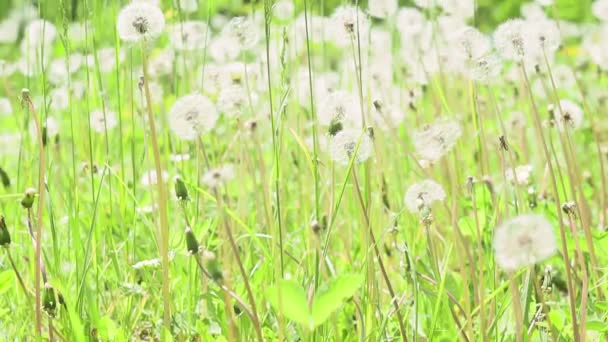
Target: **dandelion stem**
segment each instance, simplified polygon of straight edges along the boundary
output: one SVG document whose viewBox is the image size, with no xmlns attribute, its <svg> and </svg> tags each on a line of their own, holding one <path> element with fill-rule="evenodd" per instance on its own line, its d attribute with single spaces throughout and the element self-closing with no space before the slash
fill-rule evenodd
<svg viewBox="0 0 608 342">
<path fill-rule="evenodd" d="M 401 336 L 404 342 L 408 340 L 402 315 L 399 307 L 398 298 L 395 293 L 392 286 L 383 262 L 381 254 L 376 241 L 367 211 L 361 191 L 355 169 L 353 167 L 352 172 L 353 178 L 355 185 L 355 189 L 365 220 L 365 224 L 369 232 L 370 239 L 379 264 L 382 275 L 386 283 L 386 285 L 391 297 L 391 303 L 393 304 L 398 320 Z"/>
<path fill-rule="evenodd" d="M 148 74 L 147 55 L 145 41 L 142 41 L 141 50 L 143 62 L 144 84 L 145 94 L 147 105 L 148 120 L 150 125 L 151 136 L 155 167 L 157 178 L 156 184 L 158 197 L 157 199 L 160 218 L 159 232 L 161 260 L 162 262 L 162 285 L 163 307 L 163 323 L 166 330 L 170 329 L 171 319 L 171 303 L 169 283 L 169 269 L 168 246 L 169 233 L 168 228 L 167 205 L 167 191 L 164 183 L 162 179 L 162 171 L 160 152 L 156 130 L 155 119 L 152 110 L 152 102 L 148 79 Z"/>
<path fill-rule="evenodd" d="M 46 167 L 45 162 L 45 155 L 43 139 L 42 127 L 33 103 L 28 92 L 28 94 L 24 95 L 24 100 L 27 107 L 35 122 L 38 147 L 39 151 L 39 169 L 38 192 L 39 195 L 37 213 L 36 231 L 35 238 L 32 233 L 32 239 L 36 241 L 41 241 L 42 231 L 42 217 L 44 205 L 45 193 L 45 187 L 44 189 Z M 36 314 L 36 333 L 39 338 L 42 334 L 41 289 L 41 284 L 40 284 L 42 272 L 41 268 L 42 264 L 41 247 L 39 243 L 35 243 L 35 256 L 36 260 L 35 267 L 35 300 L 36 304 L 35 308 Z M 30 228 L 31 230 L 30 210 L 28 208 L 28 222 L 30 222 Z"/>
</svg>

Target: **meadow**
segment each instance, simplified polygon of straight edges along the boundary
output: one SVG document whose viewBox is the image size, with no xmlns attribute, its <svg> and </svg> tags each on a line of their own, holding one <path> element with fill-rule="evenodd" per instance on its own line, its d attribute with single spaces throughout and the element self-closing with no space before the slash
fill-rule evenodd
<svg viewBox="0 0 608 342">
<path fill-rule="evenodd" d="M 608 0 L 583 1 L 387 0 L 349 1 L 283 0 L 244 1 L 152 0 L 46 0 L 35 3 L 10 0 L 0 7 L 0 341 L 608 341 L 608 188 L 606 171 L 608 156 Z"/>
</svg>

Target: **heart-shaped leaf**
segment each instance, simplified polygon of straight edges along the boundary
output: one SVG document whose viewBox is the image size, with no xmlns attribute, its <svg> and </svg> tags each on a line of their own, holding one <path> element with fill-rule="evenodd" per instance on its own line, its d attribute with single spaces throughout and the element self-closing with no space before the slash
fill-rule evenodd
<svg viewBox="0 0 608 342">
<path fill-rule="evenodd" d="M 351 274 L 346 274 L 340 276 L 329 283 L 327 287 L 315 296 L 312 307 L 312 320 L 314 324 L 314 328 L 324 323 L 330 316 L 334 312 L 341 307 L 343 301 L 353 296 L 361 285 L 362 281 L 362 276 Z"/>
<path fill-rule="evenodd" d="M 274 309 L 282 313 L 288 319 L 299 323 L 307 327 L 310 327 L 310 310 L 309 310 L 304 289 L 296 282 L 289 280 L 281 280 L 278 285 L 271 288 L 267 291 L 267 298 Z"/>
</svg>

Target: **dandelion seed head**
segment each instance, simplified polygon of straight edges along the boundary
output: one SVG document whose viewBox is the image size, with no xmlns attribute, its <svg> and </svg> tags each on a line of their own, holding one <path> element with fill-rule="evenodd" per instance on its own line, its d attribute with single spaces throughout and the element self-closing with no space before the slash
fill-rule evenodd
<svg viewBox="0 0 608 342">
<path fill-rule="evenodd" d="M 217 104 L 218 110 L 227 117 L 240 117 L 249 105 L 249 95 L 252 95 L 252 102 L 257 98 L 254 93 L 248 94 L 246 88 L 242 85 L 234 85 L 221 89 L 219 94 Z"/>
<path fill-rule="evenodd" d="M 592 14 L 597 18 L 603 22 L 608 21 L 608 0 L 597 0 L 592 3 L 591 11 L 592 9 Z"/>
<path fill-rule="evenodd" d="M 219 167 L 208 170 L 202 177 L 202 182 L 210 188 L 215 189 L 220 187 L 235 178 L 235 170 L 233 164 L 226 164 Z"/>
<path fill-rule="evenodd" d="M 431 162 L 435 162 L 451 151 L 462 134 L 461 124 L 456 121 L 448 121 L 439 119 L 431 125 L 427 125 L 413 133 L 413 144 L 418 155 L 421 159 L 425 159 Z"/>
<path fill-rule="evenodd" d="M 331 159 L 338 164 L 345 166 L 349 164 L 354 155 L 354 163 L 356 164 L 361 163 L 370 158 L 373 153 L 372 141 L 367 132 L 362 132 L 361 130 L 348 129 L 340 131 L 330 138 L 328 151 Z"/>
<path fill-rule="evenodd" d="M 329 93 L 323 96 L 320 103 L 317 107 L 318 108 L 317 117 L 321 125 L 328 126 L 333 123 L 339 122 L 346 126 L 353 127 L 360 127 L 361 113 L 356 97 L 347 91 L 340 90 Z"/>
<path fill-rule="evenodd" d="M 538 263 L 554 255 L 556 251 L 556 240 L 551 223 L 543 215 L 533 214 L 524 214 L 509 219 L 498 226 L 495 231 L 493 242 L 496 261 L 499 266 L 507 271 L 516 271 L 520 268 Z"/>
<path fill-rule="evenodd" d="M 159 178 L 156 171 L 154 170 L 150 170 L 146 172 L 140 177 L 140 184 L 145 187 L 147 187 L 152 186 L 157 184 Z M 161 179 L 163 183 L 164 183 L 168 182 L 170 177 L 168 172 L 163 170 L 161 173 Z"/>
<path fill-rule="evenodd" d="M 199 0 L 173 0 L 174 5 L 175 7 L 180 9 L 182 12 L 187 13 L 193 13 L 197 11 L 199 7 Z"/>
<path fill-rule="evenodd" d="M 493 37 L 495 46 L 497 50 L 505 59 L 514 60 L 521 60 L 525 55 L 525 21 L 522 19 L 511 19 L 499 25 L 494 32 Z"/>
<path fill-rule="evenodd" d="M 529 185 L 531 181 L 531 177 L 533 168 L 532 165 L 519 165 L 519 166 L 505 170 L 505 177 L 507 181 L 513 184 L 522 185 Z"/>
<path fill-rule="evenodd" d="M 368 12 L 372 17 L 381 18 L 386 18 L 392 16 L 397 12 L 398 6 L 398 0 L 368 0 Z"/>
<path fill-rule="evenodd" d="M 204 49 L 209 40 L 209 38 L 211 31 L 207 24 L 203 21 L 197 20 L 191 20 L 175 24 L 169 27 L 169 40 L 174 49 L 178 51 L 193 51 L 201 49 Z"/>
<path fill-rule="evenodd" d="M 430 179 L 426 179 L 413 184 L 408 189 L 404 197 L 404 202 L 408 210 L 413 213 L 419 213 L 424 207 L 429 208 L 434 201 L 442 201 L 447 197 L 442 185 Z"/>
<path fill-rule="evenodd" d="M 184 140 L 192 140 L 213 129 L 218 118 L 218 113 L 214 104 L 204 95 L 197 93 L 193 93 L 181 97 L 174 103 L 169 113 L 169 125 L 171 130 L 179 137 Z"/>
<path fill-rule="evenodd" d="M 583 123 L 584 115 L 582 108 L 576 103 L 570 100 L 566 99 L 560 99 L 559 104 L 553 104 L 549 106 L 549 110 L 553 113 L 553 118 L 556 125 L 559 130 L 563 130 L 568 127 L 576 129 L 581 127 Z"/>
<path fill-rule="evenodd" d="M 328 36 L 337 46 L 341 47 L 350 46 L 352 40 L 354 40 L 357 45 L 357 35 L 361 38 L 359 43 L 363 44 L 368 36 L 370 28 L 369 18 L 357 7 L 350 5 L 344 5 L 336 8 L 326 28 Z"/>
<path fill-rule="evenodd" d="M 280 0 L 275 3 L 272 8 L 272 12 L 275 18 L 281 20 L 286 21 L 292 18 L 294 14 L 295 8 L 293 1 L 289 0 Z"/>
<path fill-rule="evenodd" d="M 165 24 L 165 19 L 163 14 L 159 7 L 153 4 L 142 2 L 132 2 L 121 9 L 117 19 L 117 29 L 119 37 L 123 40 L 130 43 L 135 43 L 146 40 L 147 41 L 157 38 L 163 31 Z"/>
<path fill-rule="evenodd" d="M 232 38 L 231 40 L 235 41 L 240 49 L 245 50 L 253 48 L 258 43 L 259 37 L 259 27 L 252 17 L 236 17 L 231 19 L 224 29 L 222 33 L 225 36 Z"/>
<path fill-rule="evenodd" d="M 103 133 L 107 130 L 111 130 L 118 124 L 118 120 L 116 112 L 111 111 L 106 111 L 104 116 L 104 110 L 95 110 L 90 113 L 90 121 L 91 127 L 95 132 L 99 133 Z"/>
<path fill-rule="evenodd" d="M 0 116 L 7 116 L 12 114 L 12 107 L 11 103 L 9 99 L 4 97 L 0 97 Z"/>
</svg>

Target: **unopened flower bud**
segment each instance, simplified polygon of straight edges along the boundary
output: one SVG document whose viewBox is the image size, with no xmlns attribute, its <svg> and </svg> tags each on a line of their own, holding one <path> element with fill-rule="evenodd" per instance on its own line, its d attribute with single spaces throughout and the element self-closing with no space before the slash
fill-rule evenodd
<svg viewBox="0 0 608 342">
<path fill-rule="evenodd" d="M 199 244 L 193 232 L 190 227 L 186 227 L 185 231 L 186 237 L 187 250 L 190 255 L 194 255 L 198 253 L 199 251 Z"/>
<path fill-rule="evenodd" d="M 9 246 L 11 242 L 11 238 L 8 230 L 6 225 L 4 216 L 0 216 L 0 246 L 4 247 L 8 247 Z"/>
<path fill-rule="evenodd" d="M 54 317 L 56 313 L 57 301 L 55 291 L 52 286 L 48 283 L 45 283 L 44 288 L 43 299 L 42 306 L 44 310 L 50 317 Z"/>
<path fill-rule="evenodd" d="M 189 200 L 189 196 L 187 188 L 185 184 L 182 179 L 178 176 L 175 176 L 174 180 L 175 186 L 175 190 L 176 196 L 179 200 L 184 201 L 185 201 Z"/>
<path fill-rule="evenodd" d="M 27 188 L 25 192 L 24 196 L 21 201 L 21 205 L 26 209 L 30 209 L 33 205 L 35 197 L 36 191 L 34 188 Z"/>
</svg>

